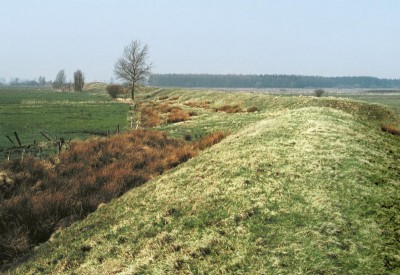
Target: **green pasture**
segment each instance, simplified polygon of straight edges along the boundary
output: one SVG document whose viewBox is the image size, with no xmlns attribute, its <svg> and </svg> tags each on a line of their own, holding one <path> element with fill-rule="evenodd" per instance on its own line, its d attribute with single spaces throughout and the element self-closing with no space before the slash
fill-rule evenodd
<svg viewBox="0 0 400 275">
<path fill-rule="evenodd" d="M 345 95 L 345 97 L 356 100 L 364 101 L 365 102 L 379 104 L 386 105 L 390 109 L 400 115 L 400 92 L 396 92 L 398 93 L 385 93 L 381 94 L 361 93 L 351 94 Z"/>
<path fill-rule="evenodd" d="M 119 103 L 110 99 L 106 93 L 87 93 L 59 92 L 48 90 L 37 90 L 3 89 L 0 91 L 0 149 L 12 146 L 6 135 L 14 139 L 14 132 L 18 133 L 20 139 L 23 144 L 30 144 L 34 142 L 44 141 L 45 139 L 39 132 L 43 132 L 53 139 L 59 138 L 70 139 L 83 139 L 95 135 L 104 135 L 108 131 L 115 132 L 119 124 L 122 131 L 127 125 L 127 112 L 130 107 L 126 104 Z"/>
</svg>

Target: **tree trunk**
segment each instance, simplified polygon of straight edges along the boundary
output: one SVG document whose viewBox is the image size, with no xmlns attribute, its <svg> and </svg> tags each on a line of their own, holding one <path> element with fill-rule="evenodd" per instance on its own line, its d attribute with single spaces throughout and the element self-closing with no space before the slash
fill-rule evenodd
<svg viewBox="0 0 400 275">
<path fill-rule="evenodd" d="M 135 85 L 133 83 L 131 86 L 131 99 L 134 100 Z"/>
</svg>

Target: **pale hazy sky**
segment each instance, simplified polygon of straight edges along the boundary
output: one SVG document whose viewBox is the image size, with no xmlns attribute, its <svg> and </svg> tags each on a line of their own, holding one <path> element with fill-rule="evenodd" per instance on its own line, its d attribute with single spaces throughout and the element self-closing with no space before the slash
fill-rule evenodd
<svg viewBox="0 0 400 275">
<path fill-rule="evenodd" d="M 130 0 L 0 0 L 0 78 L 18 77 L 22 79 L 32 79 L 42 75 L 48 80 L 53 80 L 60 69 L 64 69 L 70 79 L 76 69 L 82 69 L 88 81 L 109 81 L 113 74 L 114 64 L 127 44 L 136 39 L 148 44 L 154 73 L 269 74 L 288 74 L 334 76 L 374 76 L 384 78 L 400 78 L 400 0 L 394 0 L 198 0 Z"/>
</svg>

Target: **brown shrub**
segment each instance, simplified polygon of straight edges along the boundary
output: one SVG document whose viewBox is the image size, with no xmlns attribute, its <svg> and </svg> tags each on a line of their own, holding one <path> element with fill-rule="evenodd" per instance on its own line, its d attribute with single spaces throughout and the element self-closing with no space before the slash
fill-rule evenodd
<svg viewBox="0 0 400 275">
<path fill-rule="evenodd" d="M 31 245 L 28 231 L 22 227 L 19 226 L 9 225 L 6 232 L 3 234 L 1 234 L 0 243 L 0 249 L 1 253 L 0 255 L 0 259 L 4 259 L 11 258 L 16 255 L 24 253 L 30 249 Z M 1 268 L 1 261 L 0 266 Z"/>
<path fill-rule="evenodd" d="M 214 145 L 218 143 L 224 138 L 228 135 L 224 132 L 218 131 L 211 134 L 210 134 L 203 138 L 199 140 L 194 143 L 194 146 L 196 149 L 203 150 Z"/>
<path fill-rule="evenodd" d="M 114 99 L 118 97 L 119 95 L 124 94 L 124 90 L 123 86 L 115 84 L 109 84 L 111 85 L 107 85 L 106 88 L 107 93 Z"/>
<path fill-rule="evenodd" d="M 209 101 L 188 101 L 184 103 L 184 105 L 194 108 L 202 108 L 207 109 L 211 106 L 209 106 L 211 102 Z"/>
<path fill-rule="evenodd" d="M 397 127 L 393 125 L 389 124 L 387 125 L 382 125 L 381 127 L 382 131 L 390 133 L 390 134 L 400 136 L 400 129 Z"/>
<path fill-rule="evenodd" d="M 256 112 L 260 110 L 256 107 L 254 106 L 253 106 L 251 108 L 250 106 L 247 110 L 247 112 Z"/>
<path fill-rule="evenodd" d="M 167 123 L 175 123 L 188 120 L 190 116 L 189 113 L 186 112 L 180 109 L 174 109 L 176 108 L 172 109 L 167 119 Z"/>
<path fill-rule="evenodd" d="M 243 112 L 242 108 L 238 105 L 226 105 L 219 107 L 213 109 L 217 112 L 220 111 L 222 111 L 228 113 L 236 113 Z"/>
<path fill-rule="evenodd" d="M 141 122 L 142 126 L 147 127 L 152 127 L 160 125 L 162 121 L 157 111 L 153 109 L 147 107 L 143 107 L 140 109 L 141 115 Z"/>
<path fill-rule="evenodd" d="M 169 98 L 169 96 L 161 96 L 160 95 L 159 100 L 165 100 Z"/>
<path fill-rule="evenodd" d="M 166 134 L 159 131 L 137 130 L 131 132 L 112 136 L 105 139 L 94 139 L 83 142 L 72 142 L 69 150 L 61 153 L 56 161 L 51 162 L 38 160 L 28 157 L 22 161 L 10 161 L 6 166 L 8 175 L 13 175 L 14 183 L 13 192 L 0 197 L 0 262 L 9 259 L 26 252 L 35 245 L 48 239 L 56 228 L 68 226 L 73 222 L 84 217 L 89 213 L 96 210 L 99 205 L 121 195 L 129 189 L 144 183 L 154 176 L 174 167 L 196 155 L 198 151 L 215 144 L 225 136 L 223 133 L 214 133 L 192 144 L 179 140 L 168 138 Z"/>
<path fill-rule="evenodd" d="M 170 112 L 174 109 L 178 109 L 181 110 L 181 108 L 176 106 L 170 105 L 166 103 L 163 103 L 159 105 L 155 108 L 162 113 L 166 113 Z"/>
<path fill-rule="evenodd" d="M 171 97 L 169 100 L 173 101 L 178 99 L 181 97 L 179 96 L 174 96 L 176 97 Z"/>
</svg>

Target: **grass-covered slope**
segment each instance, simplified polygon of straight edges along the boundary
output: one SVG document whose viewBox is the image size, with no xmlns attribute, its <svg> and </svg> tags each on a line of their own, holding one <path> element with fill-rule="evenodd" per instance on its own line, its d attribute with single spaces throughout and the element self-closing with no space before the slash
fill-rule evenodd
<svg viewBox="0 0 400 275">
<path fill-rule="evenodd" d="M 375 111 L 377 107 L 346 101 L 322 99 L 270 97 L 270 101 L 263 103 L 267 98 L 250 95 L 241 100 L 240 104 L 259 103 L 260 112 L 252 114 L 223 114 L 205 111 L 183 125 L 161 127 L 175 134 L 200 131 L 201 127 L 230 129 L 233 133 L 221 142 L 184 164 L 127 193 L 123 196 L 100 208 L 83 221 L 54 234 L 51 240 L 37 248 L 30 260 L 9 272 L 17 274 L 56 273 L 76 274 L 117 273 L 126 274 L 143 273 L 154 274 L 173 273 L 324 274 L 346 273 L 365 274 L 395 273 L 400 271 L 399 218 L 399 199 L 400 153 L 399 138 L 379 130 L 377 116 L 387 116 L 380 112 L 373 113 L 368 120 L 369 107 Z M 182 92 L 180 101 L 189 100 Z M 203 100 L 200 92 L 197 100 Z"/>
</svg>

